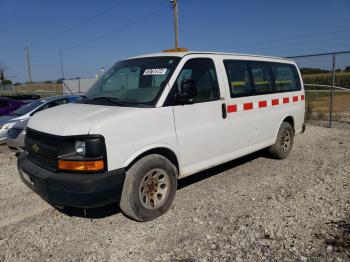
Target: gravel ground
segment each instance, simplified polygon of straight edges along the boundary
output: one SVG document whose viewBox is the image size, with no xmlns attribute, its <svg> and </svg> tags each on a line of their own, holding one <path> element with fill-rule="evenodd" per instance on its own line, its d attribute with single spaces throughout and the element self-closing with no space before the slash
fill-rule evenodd
<svg viewBox="0 0 350 262">
<path fill-rule="evenodd" d="M 180 261 L 344 261 L 350 261 L 350 128 L 338 128 L 330 129 L 314 126 L 308 126 L 306 132 L 295 139 L 295 146 L 290 156 L 285 160 L 275 160 L 267 158 L 260 152 L 215 168 L 180 181 L 174 205 L 168 213 L 152 222 L 142 223 L 135 222 L 125 217 L 116 206 L 87 210 L 86 214 L 80 209 L 68 209 L 62 212 L 52 208 L 22 184 L 16 172 L 15 159 L 3 146 L 0 150 L 0 261 Z"/>
</svg>

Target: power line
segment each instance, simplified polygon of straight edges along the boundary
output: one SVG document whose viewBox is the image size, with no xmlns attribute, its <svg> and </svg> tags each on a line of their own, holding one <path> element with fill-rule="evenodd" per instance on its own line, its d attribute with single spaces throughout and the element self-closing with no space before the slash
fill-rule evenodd
<svg viewBox="0 0 350 262">
<path fill-rule="evenodd" d="M 341 37 L 330 38 L 326 39 L 314 40 L 296 39 L 288 41 L 288 44 L 290 44 L 290 42 L 298 44 L 311 43 L 316 43 L 314 42 L 322 43 L 332 41 L 339 39 L 343 39 L 346 37 L 344 36 L 339 36 Z M 277 45 L 264 46 L 266 47 L 253 48 L 252 50 L 258 51 L 261 50 L 266 50 L 273 49 L 277 47 L 277 48 L 282 46 L 282 44 L 275 44 Z"/>
<path fill-rule="evenodd" d="M 85 20 L 75 24 L 75 25 L 68 26 L 66 29 L 56 34 L 54 38 L 58 38 L 62 36 L 64 34 L 68 32 L 72 31 L 77 27 L 81 26 L 81 25 L 90 23 L 95 20 L 99 17 L 111 12 L 113 9 L 127 2 L 129 0 L 122 0 L 115 3 L 115 4 L 99 12 L 94 15 L 89 17 Z"/>
<path fill-rule="evenodd" d="M 269 43 L 279 41 L 286 41 L 293 40 L 296 38 L 302 38 L 306 37 L 310 38 L 311 37 L 327 35 L 331 34 L 335 34 L 337 33 L 350 31 L 350 27 L 345 29 L 335 31 L 318 33 L 314 34 L 306 34 L 296 35 L 290 38 L 284 38 L 270 39 L 266 41 L 258 41 L 243 43 L 244 46 L 250 46 L 260 44 Z M 233 46 L 226 46 L 224 47 L 220 47 L 223 48 L 228 48 Z"/>
<path fill-rule="evenodd" d="M 97 40 L 99 40 L 107 37 L 114 33 L 124 30 L 149 18 L 153 16 L 154 16 L 162 11 L 166 8 L 168 8 L 168 6 L 163 6 L 162 8 L 156 9 L 156 10 L 145 15 L 123 26 L 119 27 L 117 27 L 107 32 L 97 36 L 89 40 L 85 41 L 81 43 L 67 48 L 64 48 L 61 50 L 65 51 L 70 50 L 87 45 L 88 44 Z"/>
</svg>

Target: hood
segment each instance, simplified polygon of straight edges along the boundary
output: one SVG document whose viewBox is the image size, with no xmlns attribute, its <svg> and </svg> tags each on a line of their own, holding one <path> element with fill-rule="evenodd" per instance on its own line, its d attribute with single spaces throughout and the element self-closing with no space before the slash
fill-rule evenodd
<svg viewBox="0 0 350 262">
<path fill-rule="evenodd" d="M 29 119 L 30 118 L 27 118 L 23 119 L 18 119 L 15 124 L 12 128 L 25 129 L 28 123 Z"/>
<path fill-rule="evenodd" d="M 81 104 L 68 104 L 41 111 L 33 116 L 29 119 L 28 127 L 32 129 L 46 133 L 62 136 L 77 135 L 85 135 L 89 133 L 92 126 L 97 127 L 97 128 L 107 122 L 115 120 L 117 118 L 126 118 L 131 114 L 145 110 L 144 108 L 126 107 L 122 107 L 101 105 Z"/>
<path fill-rule="evenodd" d="M 3 125 L 9 122 L 15 121 L 18 116 L 11 116 L 7 115 L 9 116 L 0 116 L 0 125 Z"/>
</svg>

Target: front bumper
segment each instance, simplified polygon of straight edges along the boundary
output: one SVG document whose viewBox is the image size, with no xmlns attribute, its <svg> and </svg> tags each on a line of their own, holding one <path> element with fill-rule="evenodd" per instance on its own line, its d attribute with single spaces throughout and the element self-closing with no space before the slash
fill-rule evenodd
<svg viewBox="0 0 350 262">
<path fill-rule="evenodd" d="M 5 144 L 6 144 L 7 136 L 7 129 L 6 132 L 4 130 L 0 130 L 0 145 Z"/>
<path fill-rule="evenodd" d="M 17 163 L 18 168 L 21 179 L 27 186 L 42 197 L 46 201 L 53 205 L 62 206 L 70 206 L 88 208 L 103 206 L 114 203 L 118 203 L 120 200 L 122 190 L 125 176 L 125 169 L 120 169 L 103 173 L 85 173 L 52 172 L 38 166 L 28 159 L 26 153 L 22 153 L 18 158 Z"/>
<path fill-rule="evenodd" d="M 25 131 L 23 131 L 15 138 L 11 138 L 7 137 L 6 142 L 7 145 L 10 150 L 16 153 L 20 153 L 24 151 L 25 147 L 25 141 L 24 143 L 25 135 Z"/>
</svg>

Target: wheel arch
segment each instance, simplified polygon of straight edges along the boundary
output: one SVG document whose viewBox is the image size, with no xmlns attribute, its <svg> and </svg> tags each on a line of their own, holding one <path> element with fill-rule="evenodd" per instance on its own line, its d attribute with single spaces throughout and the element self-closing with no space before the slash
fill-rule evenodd
<svg viewBox="0 0 350 262">
<path fill-rule="evenodd" d="M 149 147 L 145 148 L 138 151 L 131 156 L 129 158 L 125 163 L 126 170 L 127 169 L 129 169 L 135 162 L 144 157 L 151 154 L 158 154 L 166 158 L 176 167 L 178 171 L 178 176 L 180 173 L 180 164 L 179 159 L 177 155 L 174 150 L 167 146 L 161 145 L 155 145 L 157 146 Z"/>
<path fill-rule="evenodd" d="M 280 122 L 278 126 L 278 128 L 275 133 L 275 141 L 277 138 L 277 136 L 280 128 L 283 122 L 287 122 L 287 123 L 291 124 L 292 127 L 295 133 L 295 121 L 293 116 L 291 115 L 287 115 L 285 116 L 284 116 L 282 120 Z"/>
</svg>

